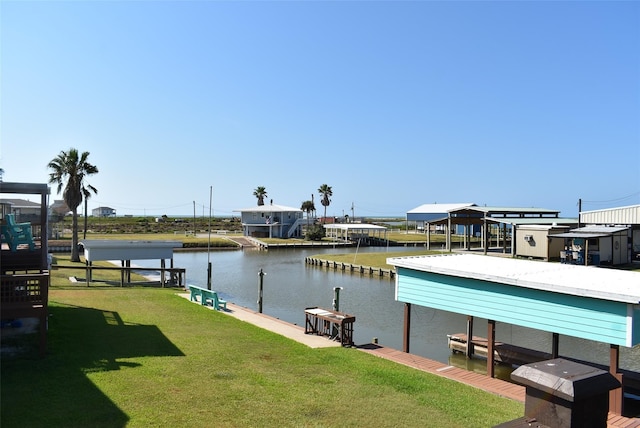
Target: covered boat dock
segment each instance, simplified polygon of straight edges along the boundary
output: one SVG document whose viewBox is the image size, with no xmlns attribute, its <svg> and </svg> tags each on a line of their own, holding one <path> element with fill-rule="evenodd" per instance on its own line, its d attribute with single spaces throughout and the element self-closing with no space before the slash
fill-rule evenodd
<svg viewBox="0 0 640 428">
<path fill-rule="evenodd" d="M 185 269 L 173 268 L 173 249 L 182 247 L 182 243 L 178 241 L 166 241 L 160 240 L 138 241 L 103 240 L 85 240 L 80 242 L 83 248 L 86 267 L 86 276 L 87 286 L 92 280 L 92 270 L 97 269 L 107 269 L 111 267 L 95 267 L 91 264 L 95 261 L 106 261 L 117 260 L 121 261 L 121 267 L 112 267 L 120 270 L 121 274 L 121 285 L 127 282 L 131 282 L 131 260 L 160 260 L 160 282 L 163 288 L 167 284 L 165 273 L 178 277 L 171 279 L 171 283 L 178 282 L 173 285 L 183 285 Z M 170 259 L 170 268 L 166 267 L 165 260 Z M 153 270 L 145 268 L 136 269 Z"/>
<path fill-rule="evenodd" d="M 363 223 L 334 223 L 332 224 L 325 224 L 326 235 L 335 239 L 354 242 L 363 242 L 367 244 L 371 238 L 375 238 L 387 241 L 387 228 L 383 226 Z"/>
<path fill-rule="evenodd" d="M 517 226 L 536 224 L 541 225 L 574 226 L 578 223 L 577 219 L 559 217 L 559 211 L 539 208 L 500 207 L 482 206 L 466 206 L 449 210 L 447 216 L 442 218 L 429 220 L 426 224 L 425 229 L 427 233 L 427 245 L 430 249 L 430 230 L 432 225 L 444 227 L 446 235 L 446 250 L 450 251 L 452 247 L 451 234 L 460 226 L 463 230 L 465 249 L 471 249 L 471 240 L 474 230 L 478 231 L 484 253 L 486 255 L 490 246 L 502 247 L 504 253 L 509 253 L 515 257 L 515 235 Z M 495 240 L 495 246 L 492 241 L 493 236 Z"/>
<path fill-rule="evenodd" d="M 487 319 L 487 375 L 494 377 L 495 326 L 498 321 L 552 333 L 552 357 L 558 357 L 560 334 L 610 344 L 609 371 L 624 384 L 624 380 L 619 368 L 619 346 L 632 347 L 640 343 L 640 274 L 635 272 L 574 265 L 494 257 L 472 254 L 447 255 L 389 258 L 386 262 L 396 267 L 395 299 L 404 303 L 403 352 L 409 352 L 411 317 L 411 306 L 415 305 L 467 315 L 470 321 L 475 317 Z M 612 391 L 610 400 L 611 412 L 622 414 L 623 388 Z M 473 337 L 471 321 L 467 326 L 467 337 Z"/>
</svg>

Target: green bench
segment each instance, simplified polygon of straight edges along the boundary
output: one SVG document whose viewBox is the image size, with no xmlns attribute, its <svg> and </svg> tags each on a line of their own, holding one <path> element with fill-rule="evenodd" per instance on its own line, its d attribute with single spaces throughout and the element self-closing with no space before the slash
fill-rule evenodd
<svg viewBox="0 0 640 428">
<path fill-rule="evenodd" d="M 208 306 L 210 301 L 212 307 L 217 310 L 227 310 L 227 302 L 219 297 L 216 291 L 206 289 L 193 285 L 188 285 L 190 292 L 190 300 L 197 302 L 199 296 L 201 305 Z"/>
</svg>

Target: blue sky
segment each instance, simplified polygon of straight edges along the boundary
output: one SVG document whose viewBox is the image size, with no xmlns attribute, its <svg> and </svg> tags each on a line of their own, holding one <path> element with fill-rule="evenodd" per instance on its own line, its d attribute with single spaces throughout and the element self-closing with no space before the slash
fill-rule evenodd
<svg viewBox="0 0 640 428">
<path fill-rule="evenodd" d="M 47 182 L 49 161 L 70 146 L 86 152 L 101 172 L 87 180 L 100 191 L 89 200 L 89 209 L 107 205 L 123 215 L 192 215 L 209 214 L 209 189 L 213 189 L 213 215 L 232 215 L 234 210 L 255 206 L 254 188 L 263 186 L 274 203 L 298 207 L 314 193 L 317 209 L 322 212 L 317 188 L 327 183 L 334 191 L 327 215 L 396 216 L 425 203 L 454 203 L 558 209 L 563 216 L 577 217 L 579 198 L 585 210 L 640 204 L 640 1 L 497 1 L 493 2 L 383 1 L 4 1 L 0 2 L 1 164 L 5 181 Z M 52 188 L 52 199 L 62 199 Z"/>
</svg>

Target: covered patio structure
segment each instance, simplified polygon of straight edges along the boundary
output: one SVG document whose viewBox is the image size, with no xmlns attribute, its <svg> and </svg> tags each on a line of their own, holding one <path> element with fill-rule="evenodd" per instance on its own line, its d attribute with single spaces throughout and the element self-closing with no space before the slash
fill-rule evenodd
<svg viewBox="0 0 640 428">
<path fill-rule="evenodd" d="M 405 303 L 404 315 L 403 352 L 409 352 L 411 317 L 411 306 L 415 305 L 467 315 L 469 320 L 467 327 L 467 337 L 473 337 L 473 317 L 487 318 L 487 376 L 494 377 L 495 324 L 499 322 L 540 330 L 552 335 L 552 357 L 558 358 L 560 334 L 610 344 L 609 371 L 625 385 L 624 380 L 619 368 L 619 346 L 632 347 L 640 343 L 640 274 L 633 272 L 563 264 L 485 256 L 474 254 L 454 254 L 450 255 L 401 257 L 387 259 L 387 263 L 396 267 L 395 300 Z M 622 414 L 623 389 L 619 388 L 611 392 L 611 412 Z"/>
<path fill-rule="evenodd" d="M 494 247 L 501 248 L 503 252 L 515 255 L 514 235 L 517 225 L 523 224 L 572 225 L 577 224 L 577 219 L 559 218 L 559 211 L 539 208 L 498 207 L 483 206 L 469 206 L 451 209 L 446 217 L 430 221 L 425 227 L 427 234 L 427 246 L 430 250 L 430 238 L 429 231 L 431 225 L 443 225 L 446 230 L 446 239 L 445 250 L 452 251 L 452 241 L 451 236 L 454 231 L 461 226 L 463 230 L 465 249 L 471 249 L 472 230 L 480 226 L 481 247 L 485 255 L 496 240 Z"/>
<path fill-rule="evenodd" d="M 630 236 L 630 228 L 625 226 L 600 226 L 593 225 L 574 229 L 567 232 L 550 236 L 549 237 L 554 239 L 563 240 L 566 251 L 565 258 L 575 263 L 587 265 L 599 265 L 601 264 L 616 265 L 626 264 L 631 262 L 631 249 L 628 244 Z"/>
<path fill-rule="evenodd" d="M 387 228 L 383 226 L 361 223 L 334 223 L 332 224 L 325 224 L 326 236 L 339 240 L 355 242 L 361 242 L 367 244 L 371 238 L 375 238 L 387 241 Z"/>
<path fill-rule="evenodd" d="M 166 284 L 165 273 L 178 274 L 179 278 L 173 278 L 171 282 L 179 282 L 174 285 L 183 285 L 183 279 L 184 269 L 176 269 L 173 265 L 173 249 L 182 247 L 182 243 L 178 241 L 164 241 L 160 240 L 138 241 L 104 240 L 85 240 L 80 243 L 83 247 L 86 267 L 86 281 L 88 286 L 92 279 L 92 270 L 97 268 L 92 266 L 94 261 L 108 261 L 117 260 L 121 261 L 121 268 L 113 267 L 113 269 L 119 269 L 121 273 L 121 285 L 127 282 L 131 282 L 131 260 L 160 260 L 160 282 L 163 288 Z M 166 259 L 170 259 L 170 267 L 166 268 Z M 106 266 L 99 269 L 107 269 Z"/>
</svg>

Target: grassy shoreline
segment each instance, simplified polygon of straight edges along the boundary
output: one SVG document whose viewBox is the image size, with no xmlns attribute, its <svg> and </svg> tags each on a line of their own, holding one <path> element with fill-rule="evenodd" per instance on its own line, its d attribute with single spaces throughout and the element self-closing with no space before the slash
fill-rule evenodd
<svg viewBox="0 0 640 428">
<path fill-rule="evenodd" d="M 382 427 L 443 427 L 491 426 L 522 416 L 523 405 L 450 380 L 412 369 L 348 348 L 312 349 L 291 340 L 217 312 L 203 308 L 175 295 L 176 290 L 146 287 L 86 286 L 69 282 L 62 271 L 53 270 L 50 297 L 49 348 L 48 357 L 2 358 L 1 421 L 3 427 L 67 427 L 182 426 L 351 427 L 372 423 Z M 59 255 L 59 264 L 72 263 Z"/>
</svg>

